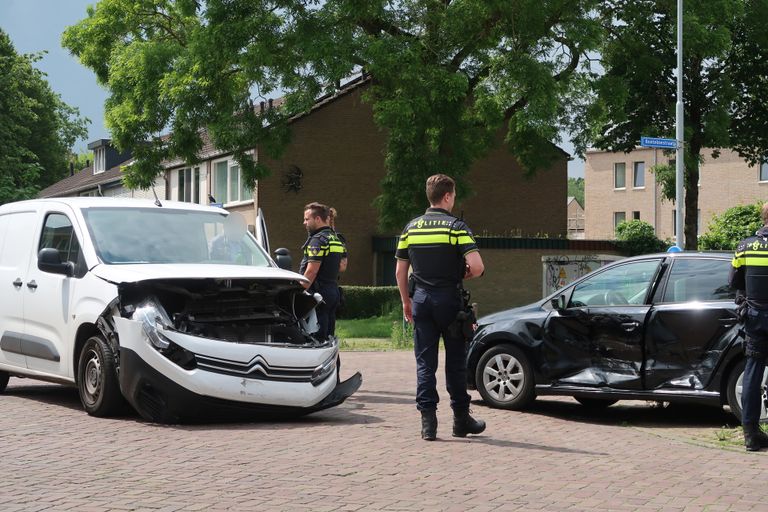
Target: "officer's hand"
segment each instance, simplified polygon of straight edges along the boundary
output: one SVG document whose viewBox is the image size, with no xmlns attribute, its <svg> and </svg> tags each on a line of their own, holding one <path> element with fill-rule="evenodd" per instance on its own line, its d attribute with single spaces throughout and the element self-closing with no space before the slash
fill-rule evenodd
<svg viewBox="0 0 768 512">
<path fill-rule="evenodd" d="M 405 319 L 408 323 L 412 323 L 412 303 L 410 299 L 409 300 L 403 303 L 403 314 Z"/>
</svg>

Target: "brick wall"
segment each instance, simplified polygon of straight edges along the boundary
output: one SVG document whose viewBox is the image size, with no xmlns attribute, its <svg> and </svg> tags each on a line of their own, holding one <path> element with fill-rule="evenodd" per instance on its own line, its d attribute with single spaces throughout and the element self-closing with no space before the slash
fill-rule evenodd
<svg viewBox="0 0 768 512">
<path fill-rule="evenodd" d="M 295 270 L 301 257 L 299 249 L 307 236 L 302 225 L 303 206 L 314 200 L 337 208 L 339 215 L 337 229 L 347 237 L 350 256 L 349 268 L 341 282 L 351 284 L 373 284 L 376 270 L 371 237 L 378 233 L 378 213 L 371 203 L 379 193 L 379 184 L 385 173 L 383 155 L 385 136 L 373 123 L 371 107 L 361 100 L 362 89 L 356 89 L 292 123 L 292 142 L 278 161 L 261 158 L 270 168 L 273 174 L 259 182 L 258 205 L 265 211 L 272 249 L 284 246 L 292 251 Z M 526 235 L 546 233 L 552 236 L 564 236 L 566 232 L 567 163 L 565 156 L 548 169 L 541 171 L 532 179 L 525 179 L 519 165 L 504 147 L 493 150 L 484 160 L 475 163 L 468 176 L 474 195 L 455 207 L 454 214 L 464 210 L 465 219 L 477 234 L 487 233 L 500 234 L 515 232 Z M 280 182 L 292 166 L 299 168 L 303 174 L 301 191 L 287 193 Z M 423 208 L 428 206 L 425 198 Z"/>
</svg>

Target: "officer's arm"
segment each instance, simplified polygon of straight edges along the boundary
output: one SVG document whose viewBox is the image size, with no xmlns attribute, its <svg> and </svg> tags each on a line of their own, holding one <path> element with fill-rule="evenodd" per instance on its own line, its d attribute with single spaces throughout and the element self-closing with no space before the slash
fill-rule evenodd
<svg viewBox="0 0 768 512">
<path fill-rule="evenodd" d="M 308 279 L 308 282 L 302 284 L 307 290 L 313 283 L 316 278 L 319 271 L 321 265 L 321 261 L 309 261 L 306 269 L 304 273 L 304 277 Z"/>
<path fill-rule="evenodd" d="M 339 268 L 339 272 L 341 273 L 346 271 L 348 261 L 346 257 L 343 257 L 340 261 Z"/>
<path fill-rule="evenodd" d="M 481 257 L 479 251 L 475 250 L 465 255 L 465 261 L 467 266 L 467 270 L 464 277 L 466 279 L 468 279 L 482 276 L 484 272 L 484 265 Z"/>
<path fill-rule="evenodd" d="M 411 322 L 412 318 L 411 307 L 411 299 L 408 294 L 408 272 L 410 265 L 409 260 L 398 259 L 396 265 L 396 279 L 403 306 L 403 310 L 406 321 Z"/>
<path fill-rule="evenodd" d="M 743 243 L 740 243 L 737 248 L 733 258 L 729 276 L 729 285 L 733 290 L 740 291 L 743 295 L 746 288 L 745 272 L 746 260 L 746 248 Z"/>
</svg>

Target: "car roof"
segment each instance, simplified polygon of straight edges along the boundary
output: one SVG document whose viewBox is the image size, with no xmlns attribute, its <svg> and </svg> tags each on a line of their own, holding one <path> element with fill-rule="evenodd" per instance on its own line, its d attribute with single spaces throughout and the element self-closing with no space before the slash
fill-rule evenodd
<svg viewBox="0 0 768 512">
<path fill-rule="evenodd" d="M 21 208 L 43 204 L 64 204 L 76 209 L 117 207 L 124 208 L 159 208 L 156 201 L 147 199 L 100 197 L 65 197 L 61 198 L 52 198 L 36 199 L 11 203 L 0 206 L 0 212 L 7 210 L 11 211 Z M 190 203 L 166 200 L 158 200 L 163 208 L 179 210 L 191 210 L 212 212 L 227 215 L 229 212 L 221 208 Z"/>
<path fill-rule="evenodd" d="M 647 254 L 630 257 L 617 261 L 620 262 L 624 262 L 648 259 L 661 258 L 668 258 L 671 260 L 678 258 L 727 258 L 729 259 L 733 257 L 733 252 L 723 251 L 681 251 L 679 252 L 667 252 Z"/>
</svg>

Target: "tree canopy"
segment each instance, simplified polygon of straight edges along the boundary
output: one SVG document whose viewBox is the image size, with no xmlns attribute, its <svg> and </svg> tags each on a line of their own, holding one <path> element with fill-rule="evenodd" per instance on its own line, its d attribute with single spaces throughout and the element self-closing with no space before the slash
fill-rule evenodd
<svg viewBox="0 0 768 512">
<path fill-rule="evenodd" d="M 201 131 L 204 127 L 217 147 L 235 154 L 249 182 L 266 176 L 269 172 L 245 153 L 257 143 L 272 157 L 277 157 L 289 138 L 287 121 L 292 114 L 308 110 L 318 96 L 334 91 L 341 81 L 362 70 L 372 78 L 366 98 L 372 105 L 376 122 L 387 134 L 385 161 L 387 171 L 377 203 L 384 228 L 396 228 L 424 207 L 424 178 L 439 171 L 456 177 L 460 199 L 469 192 L 465 176 L 470 164 L 502 140 L 530 173 L 547 165 L 559 154 L 551 142 L 559 140 L 559 125 L 564 116 L 563 100 L 572 88 L 572 78 L 584 55 L 596 46 L 599 32 L 594 13 L 597 0 L 326 0 L 321 2 L 304 0 L 201 1 L 191 0 L 101 0 L 80 23 L 67 29 L 62 43 L 94 72 L 110 93 L 106 106 L 106 121 L 118 148 L 130 148 L 137 160 L 124 176 L 128 186 L 150 187 L 164 159 L 180 157 L 192 162 L 202 146 Z M 279 108 L 262 111 L 252 105 L 282 90 L 286 102 Z"/>
<path fill-rule="evenodd" d="M 68 171 L 68 156 L 71 148 L 77 139 L 86 136 L 86 120 L 79 117 L 78 110 L 65 104 L 58 95 L 53 92 L 47 82 L 44 74 L 32 65 L 41 55 L 21 55 L 17 53 L 8 35 L 0 29 L 0 149 L 0 204 L 35 197 L 40 190 L 64 177 Z"/>
<path fill-rule="evenodd" d="M 683 37 L 685 156 L 684 188 L 685 192 L 685 249 L 696 249 L 697 243 L 699 166 L 704 158 L 717 158 L 721 149 L 732 148 L 754 165 L 764 158 L 768 140 L 768 110 L 764 100 L 768 91 L 768 42 L 763 25 L 768 9 L 768 0 L 712 0 L 705 2 L 684 2 Z M 589 145 L 606 150 L 628 152 L 635 148 L 642 135 L 675 137 L 676 69 L 676 0 L 608 0 L 600 3 L 598 11 L 606 34 L 599 49 L 601 67 L 583 76 L 584 91 L 574 117 L 577 150 L 582 153 Z M 674 173 L 659 169 L 666 195 L 674 188 Z M 705 148 L 713 148 L 712 153 L 704 154 Z"/>
</svg>

